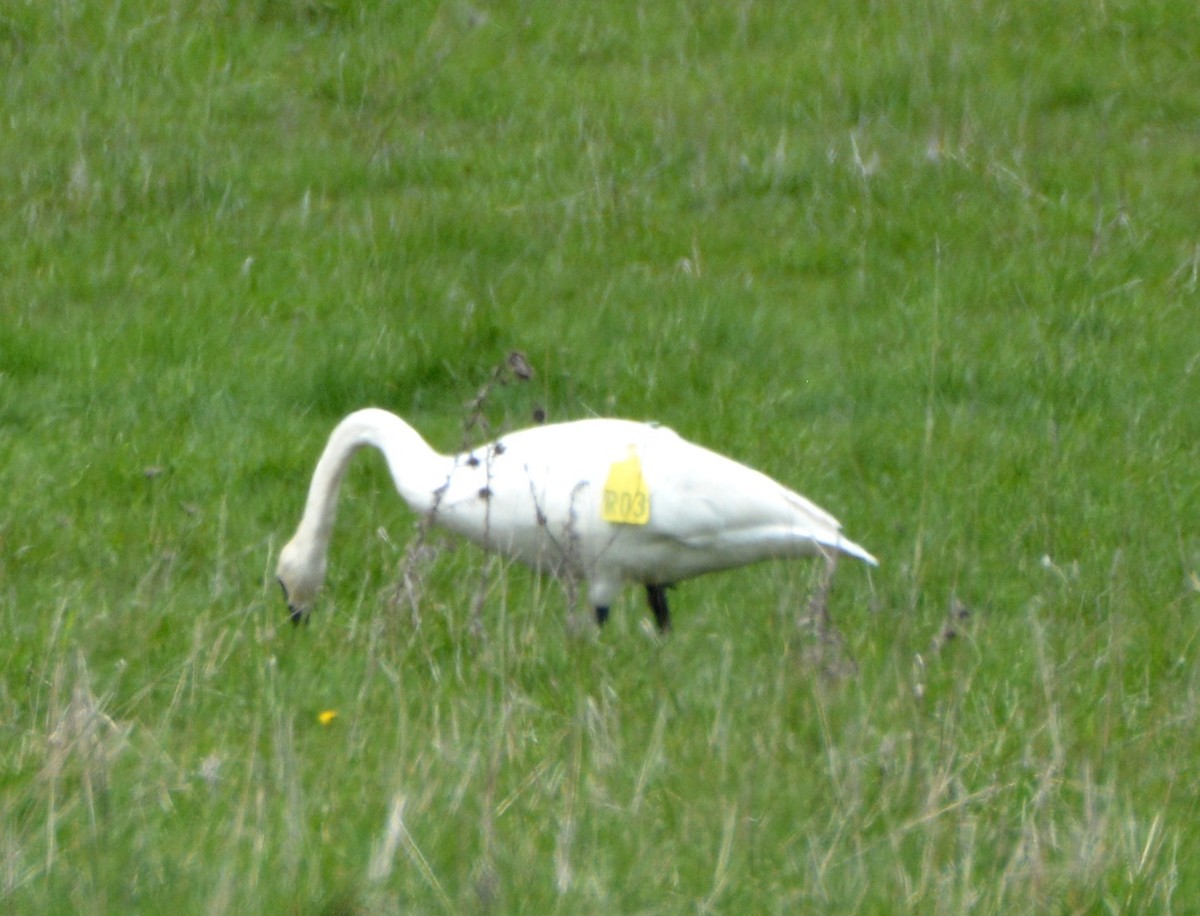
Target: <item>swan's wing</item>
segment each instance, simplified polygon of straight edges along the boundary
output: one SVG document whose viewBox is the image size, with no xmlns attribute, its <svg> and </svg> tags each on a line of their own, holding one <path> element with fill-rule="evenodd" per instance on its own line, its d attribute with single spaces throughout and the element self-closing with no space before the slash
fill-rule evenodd
<svg viewBox="0 0 1200 916">
<path fill-rule="evenodd" d="M 658 530 L 698 550 L 728 553 L 730 557 L 748 560 L 819 553 L 824 546 L 873 562 L 871 555 L 844 537 L 838 520 L 816 504 L 760 472 L 724 456 L 670 434 L 645 444 L 645 467 L 651 494 L 651 524 Z"/>
<path fill-rule="evenodd" d="M 507 435 L 495 443 L 457 457 L 452 479 L 437 503 L 438 521 L 478 542 L 535 566 L 561 562 L 585 571 L 605 565 L 620 569 L 626 578 L 666 581 L 773 557 L 802 556 L 834 549 L 874 562 L 869 553 L 843 537 L 837 520 L 821 508 L 758 471 L 685 440 L 669 429 L 623 420 L 595 419 L 535 428 Z M 605 492 L 617 467 L 632 461 L 648 496 L 649 513 L 615 520 L 605 507 Z"/>
</svg>

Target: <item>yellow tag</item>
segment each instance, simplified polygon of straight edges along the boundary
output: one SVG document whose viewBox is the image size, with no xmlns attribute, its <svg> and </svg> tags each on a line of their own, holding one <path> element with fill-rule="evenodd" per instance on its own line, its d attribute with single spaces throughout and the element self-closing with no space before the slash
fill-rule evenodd
<svg viewBox="0 0 1200 916">
<path fill-rule="evenodd" d="M 603 493 L 601 515 L 605 521 L 622 524 L 645 525 L 650 521 L 650 495 L 641 469 L 640 458 L 631 446 L 628 458 L 612 463 Z"/>
</svg>

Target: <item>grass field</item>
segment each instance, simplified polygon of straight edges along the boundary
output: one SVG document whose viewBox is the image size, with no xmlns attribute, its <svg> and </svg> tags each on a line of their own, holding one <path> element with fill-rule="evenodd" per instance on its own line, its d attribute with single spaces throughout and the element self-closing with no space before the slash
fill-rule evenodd
<svg viewBox="0 0 1200 916">
<path fill-rule="evenodd" d="M 0 898 L 5 912 L 1070 912 L 1193 912 L 1200 904 L 1200 533 L 1200 9 L 1192 2 L 557 3 L 312 0 L 9 0 L 0 10 Z M 494 430 L 597 414 L 652 418 L 764 470 L 830 508 L 883 565 L 841 564 L 830 604 L 837 631 L 814 632 L 808 610 L 818 571 L 805 563 L 770 564 L 686 583 L 673 594 L 676 631 L 660 640 L 632 589 L 599 634 L 561 586 L 429 533 L 398 499 L 377 456 L 359 458 L 345 485 L 327 588 L 308 627 L 291 628 L 271 573 L 326 435 L 341 415 L 370 403 L 396 410 L 447 452 L 462 445 L 470 402 L 511 349 L 527 353 L 535 379 L 492 388 L 483 407 Z"/>
</svg>

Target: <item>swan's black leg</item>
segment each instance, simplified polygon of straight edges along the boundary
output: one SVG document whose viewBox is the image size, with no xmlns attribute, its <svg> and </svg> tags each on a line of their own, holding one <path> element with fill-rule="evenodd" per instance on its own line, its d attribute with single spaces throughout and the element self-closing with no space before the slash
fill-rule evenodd
<svg viewBox="0 0 1200 916">
<path fill-rule="evenodd" d="M 649 604 L 660 632 L 666 632 L 670 630 L 670 615 L 666 591 L 666 586 L 648 584 L 646 588 Z"/>
<path fill-rule="evenodd" d="M 596 606 L 595 611 L 596 619 L 598 626 L 603 626 L 607 621 L 609 614 L 609 607 Z"/>
</svg>

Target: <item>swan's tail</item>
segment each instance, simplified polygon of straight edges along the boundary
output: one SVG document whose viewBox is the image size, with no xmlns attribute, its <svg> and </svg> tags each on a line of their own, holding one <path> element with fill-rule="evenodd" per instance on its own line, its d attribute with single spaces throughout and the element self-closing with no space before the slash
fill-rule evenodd
<svg viewBox="0 0 1200 916">
<path fill-rule="evenodd" d="M 822 546 L 832 548 L 840 553 L 862 560 L 872 566 L 879 566 L 878 560 L 863 547 L 843 536 L 840 522 L 826 511 L 808 499 L 790 490 L 785 490 L 786 498 L 794 511 L 798 513 L 811 539 Z"/>
<path fill-rule="evenodd" d="M 838 551 L 844 554 L 861 560 L 872 566 L 879 566 L 878 560 L 864 548 L 856 543 L 838 535 L 836 543 L 832 544 Z"/>
</svg>

